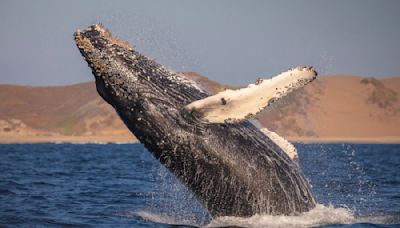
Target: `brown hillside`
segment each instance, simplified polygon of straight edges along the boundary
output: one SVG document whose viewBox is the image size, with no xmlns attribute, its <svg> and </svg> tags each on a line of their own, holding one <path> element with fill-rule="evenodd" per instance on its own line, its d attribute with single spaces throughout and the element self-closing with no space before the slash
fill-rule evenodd
<svg viewBox="0 0 400 228">
<path fill-rule="evenodd" d="M 400 77 L 381 80 L 351 76 L 327 76 L 319 78 L 309 86 L 290 95 L 281 101 L 276 103 L 255 117 L 265 126 L 290 139 L 301 140 L 352 141 L 400 141 Z M 129 141 L 135 140 L 133 136 L 126 128 L 115 113 L 113 109 L 98 96 L 93 81 L 69 86 L 47 87 L 32 87 L 8 85 L 0 85 L 0 141 L 7 142 L 30 141 Z M 223 90 L 227 87 L 198 74 L 193 72 L 187 72 L 186 76 L 194 80 L 211 93 L 215 93 Z"/>
<path fill-rule="evenodd" d="M 130 134 L 116 115 L 113 109 L 98 96 L 93 82 L 79 84 L 70 86 L 48 87 L 30 87 L 7 85 L 0 85 L 0 135 L 12 137 L 12 135 L 51 136 L 104 136 L 111 135 L 126 136 Z"/>
<path fill-rule="evenodd" d="M 393 90 L 393 91 L 400 92 L 400 77 L 392 77 L 394 78 L 383 79 L 382 81 L 385 86 Z"/>
<path fill-rule="evenodd" d="M 315 82 L 300 91 L 289 96 L 287 100 L 266 111 L 259 117 L 260 121 L 270 128 L 285 136 L 295 138 L 304 137 L 332 139 L 347 139 L 396 138 L 400 138 L 400 115 L 399 90 L 397 90 L 400 80 L 400 78 L 389 79 L 390 85 L 384 80 L 382 81 L 371 78 L 364 78 L 353 76 L 329 76 L 318 78 Z"/>
</svg>

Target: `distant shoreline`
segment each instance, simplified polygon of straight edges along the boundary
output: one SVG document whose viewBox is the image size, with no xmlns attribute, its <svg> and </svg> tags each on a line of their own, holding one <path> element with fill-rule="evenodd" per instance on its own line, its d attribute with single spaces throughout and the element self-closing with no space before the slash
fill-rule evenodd
<svg viewBox="0 0 400 228">
<path fill-rule="evenodd" d="M 43 136 L 38 137 L 36 136 L 25 136 L 21 137 L 0 137 L 0 144 L 28 144 L 45 143 L 64 144 L 62 143 L 68 144 L 66 143 L 73 144 L 105 144 L 109 143 L 122 144 L 132 144 L 137 143 L 137 140 L 131 136 L 132 137 L 122 136 L 54 136 L 47 137 Z"/>
<path fill-rule="evenodd" d="M 70 144 L 135 144 L 139 142 L 133 137 L 121 136 L 55 136 L 48 137 L 40 136 L 42 137 L 34 136 L 26 136 L 22 137 L 0 137 L 0 144 L 34 144 L 39 143 Z M 286 137 L 289 141 L 293 143 L 310 144 L 337 144 L 341 143 L 352 144 L 400 144 L 400 137 L 378 137 L 374 138 L 356 137 L 349 138 L 341 137 L 312 138 L 298 137 Z"/>
<path fill-rule="evenodd" d="M 334 137 L 316 138 L 294 137 L 287 137 L 288 140 L 293 143 L 312 144 L 338 144 L 342 143 L 351 144 L 400 144 L 400 137 L 347 137 L 349 138 L 343 137 Z"/>
<path fill-rule="evenodd" d="M 305 87 L 302 96 L 290 96 L 283 102 L 256 116 L 261 125 L 272 130 L 293 142 L 302 144 L 313 143 L 327 143 L 400 144 L 400 111 L 395 111 L 400 109 L 400 94 L 394 95 L 396 91 L 400 91 L 400 77 L 382 80 L 368 79 L 356 76 L 337 75 L 320 77 L 309 86 Z M 136 143 L 135 138 L 110 105 L 105 102 L 98 94 L 93 81 L 74 85 L 62 86 L 37 87 L 8 85 L 0 85 L 0 98 L 1 102 L 0 121 L 0 143 L 84 143 Z M 232 87 L 228 85 L 224 86 L 201 75 L 194 72 L 185 72 L 186 76 L 213 93 Z"/>
</svg>

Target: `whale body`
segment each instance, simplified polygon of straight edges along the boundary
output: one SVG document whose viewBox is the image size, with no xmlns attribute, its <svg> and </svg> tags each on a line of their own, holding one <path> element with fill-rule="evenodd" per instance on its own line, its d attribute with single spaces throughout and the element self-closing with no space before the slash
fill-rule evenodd
<svg viewBox="0 0 400 228">
<path fill-rule="evenodd" d="M 253 92 L 252 88 L 263 85 L 259 82 L 231 96 L 229 91 L 224 94 L 211 95 L 192 80 L 167 69 L 153 60 L 139 53 L 126 43 L 112 36 L 110 32 L 102 26 L 95 24 L 84 30 L 75 32 L 74 39 L 82 55 L 91 68 L 95 78 L 97 91 L 104 100 L 114 107 L 119 116 L 130 130 L 155 158 L 159 161 L 185 185 L 204 206 L 212 216 L 251 216 L 255 214 L 284 215 L 296 215 L 313 209 L 316 203 L 309 185 L 298 164 L 290 158 L 280 146 L 247 119 L 256 111 L 242 114 L 236 106 L 251 101 L 245 96 L 261 96 L 256 106 L 260 109 L 272 102 L 274 97 L 284 93 L 268 94 L 263 98 L 260 94 L 262 90 Z M 311 68 L 301 68 L 289 71 L 291 75 L 299 73 L 316 74 Z M 268 88 L 280 85 L 280 79 L 264 84 Z M 228 114 L 226 119 L 215 116 Z M 279 91 L 278 87 L 272 89 Z"/>
</svg>

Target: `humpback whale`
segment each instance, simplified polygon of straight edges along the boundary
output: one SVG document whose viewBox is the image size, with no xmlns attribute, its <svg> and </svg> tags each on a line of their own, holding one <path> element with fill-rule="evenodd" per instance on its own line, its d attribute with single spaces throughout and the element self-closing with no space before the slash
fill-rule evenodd
<svg viewBox="0 0 400 228">
<path fill-rule="evenodd" d="M 279 136 L 264 131 L 251 122 L 249 118 L 275 101 L 310 82 L 316 77 L 317 73 L 312 67 L 296 67 L 271 79 L 259 80 L 245 88 L 234 90 L 228 90 L 212 95 L 195 82 L 176 72 L 171 71 L 150 58 L 141 54 L 126 42 L 122 41 L 115 37 L 102 25 L 94 24 L 83 30 L 78 30 L 73 34 L 76 44 L 80 52 L 92 70 L 99 95 L 114 108 L 125 124 L 154 157 L 160 162 L 184 184 L 203 205 L 211 216 L 240 216 L 247 217 L 256 214 L 281 215 L 296 215 L 313 209 L 316 203 L 309 185 L 298 164 L 285 151 L 284 145 L 289 143 Z"/>
</svg>

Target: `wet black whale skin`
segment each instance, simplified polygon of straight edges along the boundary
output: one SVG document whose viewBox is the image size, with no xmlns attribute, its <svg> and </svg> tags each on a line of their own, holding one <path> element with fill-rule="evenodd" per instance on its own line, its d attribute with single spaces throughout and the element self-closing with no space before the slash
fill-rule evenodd
<svg viewBox="0 0 400 228">
<path fill-rule="evenodd" d="M 310 210 L 316 206 L 310 187 L 297 163 L 293 162 L 282 149 L 248 121 L 237 123 L 211 123 L 204 121 L 195 111 L 185 110 L 185 105 L 210 95 L 195 86 L 193 82 L 164 68 L 151 59 L 140 54 L 136 51 L 114 41 L 110 34 L 102 32 L 104 28 L 94 24 L 86 30 L 75 33 L 75 39 L 81 53 L 92 69 L 96 82 L 98 92 L 107 102 L 113 106 L 125 124 L 148 150 L 157 159 L 177 177 L 200 201 L 213 217 L 220 216 L 251 216 L 255 214 L 294 215 Z M 89 48 L 83 45 L 83 39 L 90 42 Z"/>
</svg>

